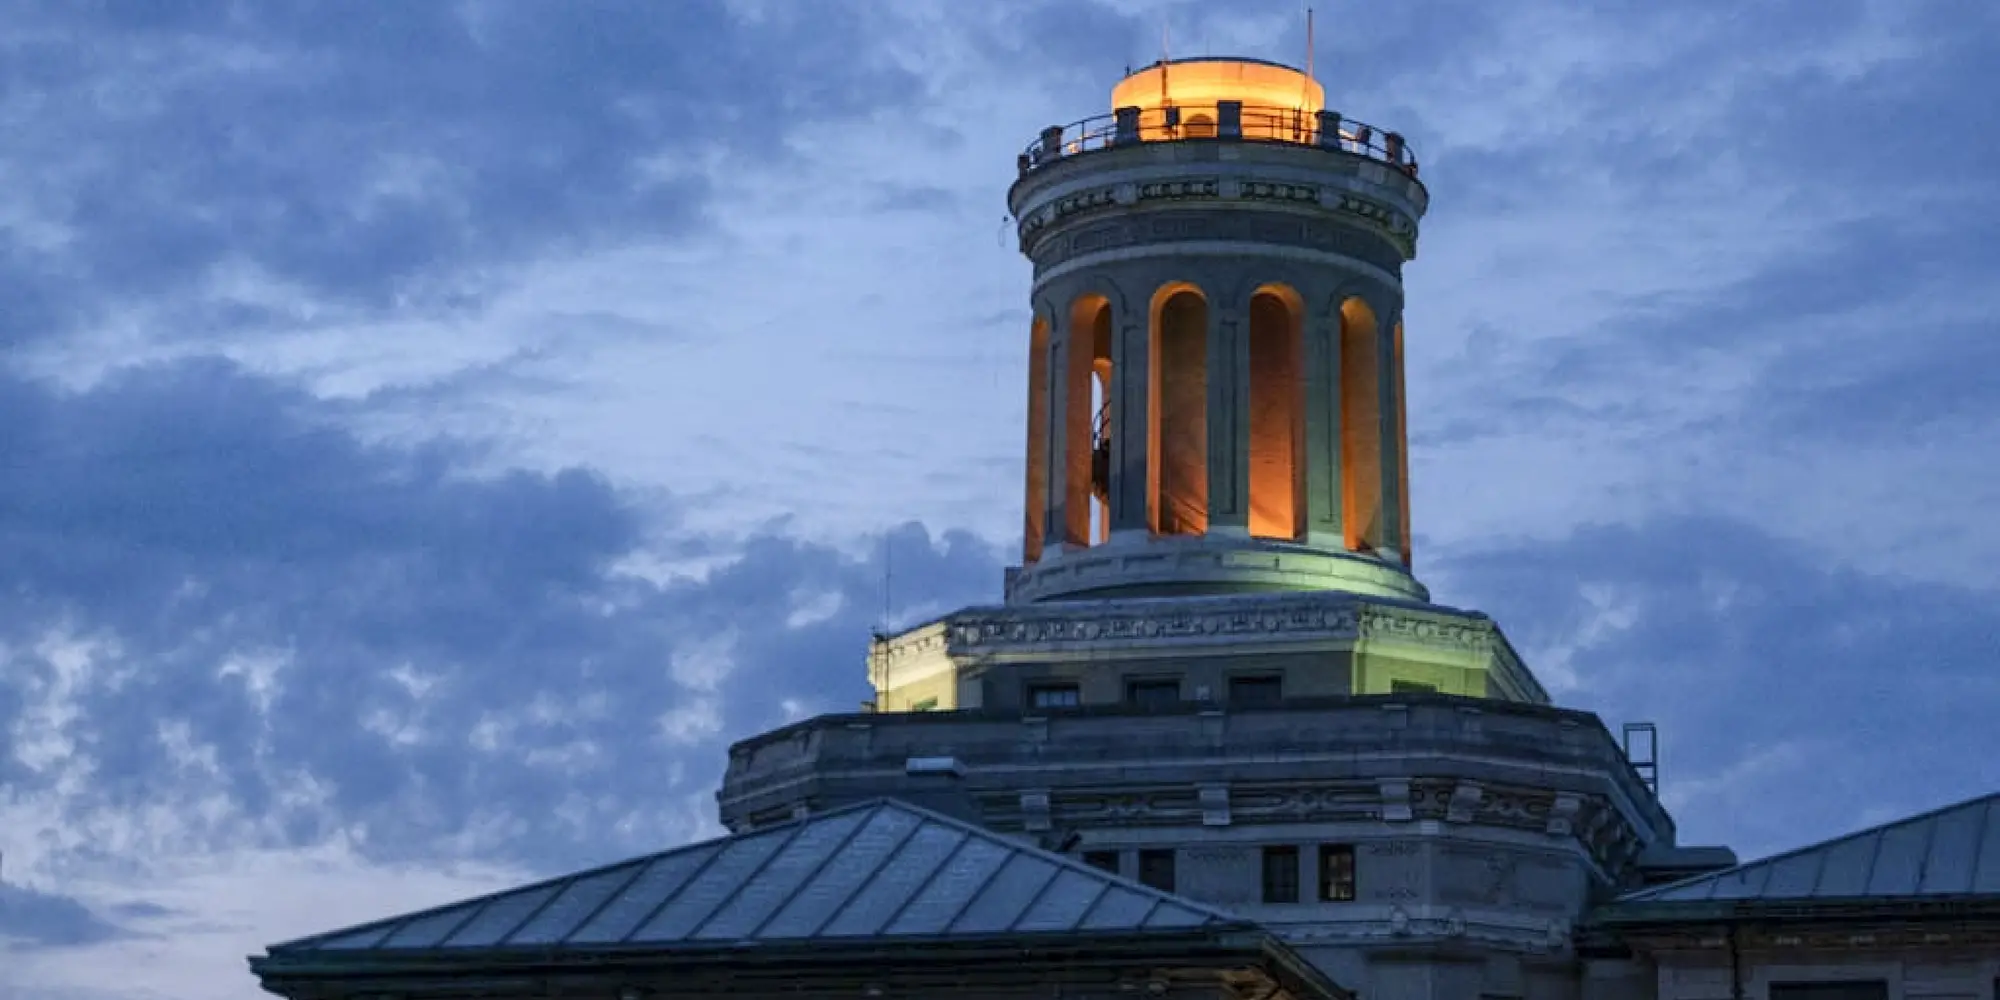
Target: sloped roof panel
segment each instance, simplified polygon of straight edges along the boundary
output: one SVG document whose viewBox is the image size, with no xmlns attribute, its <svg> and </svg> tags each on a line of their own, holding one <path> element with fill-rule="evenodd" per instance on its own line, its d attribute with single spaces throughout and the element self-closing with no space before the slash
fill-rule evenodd
<svg viewBox="0 0 2000 1000">
<path fill-rule="evenodd" d="M 1639 904 L 1864 902 L 1871 900 L 1907 900 L 1974 895 L 2000 895 L 2000 794 L 1994 794 L 1859 832 L 1802 849 L 1626 895 L 1608 910 Z"/>
<path fill-rule="evenodd" d="M 941 815 L 890 800 L 854 806 L 774 828 L 691 846 L 514 890 L 274 947 L 271 955 L 364 956 L 371 953 L 513 949 L 674 948 L 871 937 L 914 939 L 1086 931 L 1133 932 L 1241 924 L 1237 918 Z"/>
</svg>

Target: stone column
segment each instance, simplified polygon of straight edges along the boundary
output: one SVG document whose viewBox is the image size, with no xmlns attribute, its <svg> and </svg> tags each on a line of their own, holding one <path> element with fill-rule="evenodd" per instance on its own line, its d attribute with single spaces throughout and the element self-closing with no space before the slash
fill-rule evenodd
<svg viewBox="0 0 2000 1000">
<path fill-rule="evenodd" d="M 1311 313 L 1304 319 L 1305 408 L 1305 464 L 1306 544 L 1338 552 L 1344 548 L 1342 513 L 1343 488 L 1342 473 L 1340 338 L 1341 319 L 1336 301 L 1332 312 Z"/>
<path fill-rule="evenodd" d="M 1150 333 L 1145 317 L 1113 316 L 1118 325 L 1113 339 L 1111 479 L 1111 537 L 1145 537 L 1149 534 L 1150 444 L 1151 432 L 1150 391 L 1151 376 Z"/>
<path fill-rule="evenodd" d="M 1380 471 L 1382 479 L 1381 545 L 1399 561 L 1403 561 L 1407 546 L 1402 516 L 1400 457 L 1400 437 L 1397 418 L 1402 390 L 1394 357 L 1394 329 L 1401 321 L 1401 302 L 1382 302 L 1376 313 L 1378 317 L 1377 342 L 1379 383 L 1381 452 Z"/>
<path fill-rule="evenodd" d="M 1067 426 L 1071 416 L 1070 395 L 1067 390 L 1069 352 L 1075 348 L 1071 342 L 1073 319 L 1067 312 L 1058 310 L 1050 337 L 1046 388 L 1048 404 L 1048 512 L 1045 518 L 1044 557 L 1062 553 L 1067 547 L 1067 499 L 1070 493 L 1067 453 Z"/>
<path fill-rule="evenodd" d="M 1249 425 L 1248 392 L 1249 365 L 1247 328 L 1249 319 L 1241 303 L 1233 302 L 1212 303 L 1209 312 L 1206 401 L 1208 452 L 1208 535 L 1215 536 L 1248 537 Z"/>
</svg>

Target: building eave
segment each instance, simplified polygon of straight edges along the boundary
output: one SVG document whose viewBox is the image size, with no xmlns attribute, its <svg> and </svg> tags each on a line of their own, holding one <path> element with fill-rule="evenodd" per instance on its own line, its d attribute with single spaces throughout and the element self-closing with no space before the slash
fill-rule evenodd
<svg viewBox="0 0 2000 1000">
<path fill-rule="evenodd" d="M 1139 968 L 1164 970 L 1257 969 L 1292 996 L 1317 1000 L 1347 1000 L 1352 994 L 1328 980 L 1262 928 L 1248 922 L 1186 930 L 1108 934 L 1001 935 L 888 941 L 863 937 L 850 943 L 808 939 L 800 943 L 670 947 L 607 947 L 554 950 L 437 950 L 343 955 L 279 953 L 253 957 L 249 965 L 267 991 L 289 997 L 315 997 L 357 991 L 408 996 L 442 996 L 525 991 L 532 994 L 553 983 L 729 980 L 755 992 L 754 984 L 866 983 L 888 987 L 900 984 L 1043 981 L 1052 974 Z"/>
<path fill-rule="evenodd" d="M 2000 920 L 2000 897 L 1984 894 L 1928 896 L 1823 898 L 1804 900 L 1720 900 L 1663 902 L 1639 901 L 1610 904 L 1592 912 L 1586 926 L 1625 931 L 1653 928 L 1668 930 L 1686 926 L 1799 921 L 1832 922 Z"/>
</svg>

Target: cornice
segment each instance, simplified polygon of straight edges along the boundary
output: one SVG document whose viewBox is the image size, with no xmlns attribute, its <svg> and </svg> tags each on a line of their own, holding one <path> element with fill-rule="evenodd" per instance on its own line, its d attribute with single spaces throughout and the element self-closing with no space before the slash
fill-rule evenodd
<svg viewBox="0 0 2000 1000">
<path fill-rule="evenodd" d="M 878 643 L 870 656 L 875 662 L 892 665 L 913 658 L 939 655 L 983 657 L 1019 648 L 1066 644 L 1182 642 L 1199 638 L 1243 640 L 1265 638 L 1283 642 L 1350 641 L 1391 642 L 1459 652 L 1481 653 L 1495 649 L 1498 629 L 1486 616 L 1450 608 L 1402 606 L 1336 591 L 1298 594 L 1257 594 L 1217 598 L 1072 602 L 966 609 Z"/>
</svg>

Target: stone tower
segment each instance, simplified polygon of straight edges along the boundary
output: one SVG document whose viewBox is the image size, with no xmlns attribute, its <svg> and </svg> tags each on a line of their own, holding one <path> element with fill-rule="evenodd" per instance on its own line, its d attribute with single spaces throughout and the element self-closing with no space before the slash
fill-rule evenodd
<svg viewBox="0 0 2000 1000">
<path fill-rule="evenodd" d="M 1155 65 L 1128 77 L 1113 90 L 1114 114 L 1046 132 L 1022 158 L 1009 201 L 1034 272 L 1023 565 L 1007 588 L 1012 602 L 1115 596 L 1330 589 L 1416 600 L 1428 596 L 1412 576 L 1402 361 L 1402 264 L 1413 256 L 1427 196 L 1403 139 L 1326 110 L 1319 85 L 1295 69 L 1244 60 L 1200 59 Z"/>
<path fill-rule="evenodd" d="M 1570 926 L 1594 899 L 1645 880 L 1646 858 L 1673 848 L 1673 825 L 1652 788 L 1593 714 L 1558 709 L 1489 617 L 1433 603 L 1412 572 L 1401 283 L 1429 197 L 1403 137 L 1328 109 L 1320 84 L 1293 68 L 1241 58 L 1155 63 L 1115 85 L 1109 114 L 1046 130 L 1023 152 L 1009 198 L 1033 272 L 1022 564 L 1008 571 L 1003 604 L 965 609 L 874 642 L 867 665 L 876 696 L 863 713 L 808 720 L 736 745 L 719 799 L 724 822 L 738 833 L 872 796 L 899 796 L 1264 922 L 1342 983 L 1372 997 L 1574 996 L 1581 977 Z"/>
</svg>

